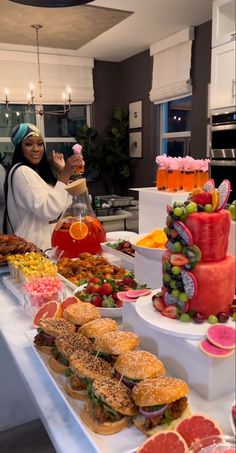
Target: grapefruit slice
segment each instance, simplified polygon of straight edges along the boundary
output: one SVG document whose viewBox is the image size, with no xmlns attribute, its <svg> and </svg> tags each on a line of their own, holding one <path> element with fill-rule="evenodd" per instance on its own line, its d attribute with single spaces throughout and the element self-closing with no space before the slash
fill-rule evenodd
<svg viewBox="0 0 236 453">
<path fill-rule="evenodd" d="M 211 343 L 208 339 L 205 339 L 200 342 L 199 346 L 202 351 L 203 352 L 207 355 L 214 358 L 223 358 L 228 357 L 234 353 L 234 349 L 223 349 Z"/>
<path fill-rule="evenodd" d="M 39 321 L 43 318 L 61 319 L 61 308 L 60 304 L 56 301 L 50 301 L 41 306 L 40 308 L 35 315 L 33 321 L 33 325 L 36 329 L 39 325 Z"/>
<path fill-rule="evenodd" d="M 62 301 L 61 306 L 60 304 L 61 310 L 61 314 L 63 317 L 63 313 L 66 308 L 70 305 L 76 303 L 78 303 L 79 299 L 75 296 L 70 296 L 68 297 Z"/>
<path fill-rule="evenodd" d="M 175 428 L 178 433 L 182 436 L 189 447 L 191 447 L 194 443 L 203 439 L 211 436 L 215 436 L 217 441 L 219 435 L 222 435 L 222 430 L 214 420 L 200 413 L 197 413 L 186 419 L 181 421 Z M 212 441 L 215 439 L 212 437 Z"/>
<path fill-rule="evenodd" d="M 207 337 L 210 342 L 214 345 L 220 348 L 225 349 L 231 349 L 235 348 L 236 344 L 236 329 L 232 327 L 228 326 L 220 325 L 215 325 L 210 327 L 209 327 L 207 331 Z"/>
<path fill-rule="evenodd" d="M 168 453 L 172 452 L 177 453 L 186 453 L 188 450 L 187 444 L 183 438 L 179 433 L 173 431 L 169 431 L 165 430 L 167 431 L 162 431 L 154 435 L 145 441 L 137 451 L 137 453 Z"/>
<path fill-rule="evenodd" d="M 125 291 L 119 291 L 121 292 L 117 292 L 117 296 L 118 300 L 122 301 L 123 302 L 136 302 L 137 298 L 134 299 L 134 298 L 127 297 L 127 292 Z"/>
<path fill-rule="evenodd" d="M 88 229 L 87 225 L 83 222 L 79 221 L 72 223 L 69 229 L 69 233 L 72 238 L 76 240 L 81 240 L 85 238 L 88 234 Z"/>
<path fill-rule="evenodd" d="M 139 289 L 129 290 L 126 292 L 126 296 L 129 298 L 133 299 L 137 299 L 139 297 L 146 296 L 150 294 L 151 293 L 151 289 L 147 289 L 143 288 L 145 289 Z"/>
</svg>

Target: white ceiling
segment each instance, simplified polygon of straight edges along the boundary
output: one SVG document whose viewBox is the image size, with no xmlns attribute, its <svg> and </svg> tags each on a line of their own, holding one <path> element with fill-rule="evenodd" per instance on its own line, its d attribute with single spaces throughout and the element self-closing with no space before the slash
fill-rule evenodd
<svg viewBox="0 0 236 453">
<path fill-rule="evenodd" d="M 13 3 L 7 0 L 0 0 L 0 43 L 14 43 L 28 45 L 35 45 L 35 38 L 34 31 L 30 28 L 31 24 L 39 23 L 44 26 L 39 35 L 40 46 L 49 47 L 55 47 L 67 49 L 78 49 L 78 56 L 91 57 L 100 60 L 119 62 L 145 50 L 152 44 L 189 26 L 197 26 L 211 19 L 212 13 L 212 0 L 96 0 L 86 6 L 80 6 L 64 8 L 56 8 L 50 9 L 25 6 Z M 118 12 L 101 9 L 100 7 L 118 10 Z"/>
</svg>

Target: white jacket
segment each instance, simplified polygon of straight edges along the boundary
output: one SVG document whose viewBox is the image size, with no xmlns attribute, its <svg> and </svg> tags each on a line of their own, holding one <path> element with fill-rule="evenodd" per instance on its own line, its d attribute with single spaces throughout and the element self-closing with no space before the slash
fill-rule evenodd
<svg viewBox="0 0 236 453">
<path fill-rule="evenodd" d="M 58 181 L 54 187 L 49 186 L 33 169 L 23 165 L 15 170 L 11 186 L 11 176 L 14 166 L 8 177 L 8 197 L 7 199 L 8 213 L 14 233 L 37 245 L 40 248 L 44 250 L 51 247 L 51 238 L 52 232 L 56 223 L 49 224 L 50 221 L 57 219 L 69 204 L 72 199 L 65 189 L 65 184 Z M 8 232 L 12 233 L 10 225 L 8 225 Z"/>
</svg>

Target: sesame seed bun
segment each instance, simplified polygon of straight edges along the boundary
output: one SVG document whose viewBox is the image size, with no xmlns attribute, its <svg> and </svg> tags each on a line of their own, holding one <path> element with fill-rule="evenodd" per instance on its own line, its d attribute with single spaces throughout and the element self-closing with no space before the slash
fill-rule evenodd
<svg viewBox="0 0 236 453">
<path fill-rule="evenodd" d="M 58 336 L 60 334 L 67 332 L 71 332 L 71 333 L 75 332 L 76 329 L 74 325 L 70 322 L 64 319 L 51 319 L 47 318 L 49 319 L 41 319 L 39 323 L 39 326 L 45 333 L 54 337 Z"/>
<path fill-rule="evenodd" d="M 82 351 L 77 351 L 71 355 L 69 363 L 70 363 L 70 367 L 76 375 L 82 378 L 88 378 L 93 380 L 101 376 L 106 377 L 112 375 L 113 369 L 111 365 L 102 359 L 86 351 L 80 352 Z"/>
<path fill-rule="evenodd" d="M 146 380 L 139 383 L 134 387 L 132 392 L 134 400 L 137 406 L 143 407 L 164 404 L 168 404 L 181 398 L 185 396 L 189 391 L 188 385 L 184 381 L 180 379 L 169 377 L 160 377 L 152 379 Z"/>
<path fill-rule="evenodd" d="M 120 414 L 127 416 L 132 416 L 137 414 L 137 408 L 135 404 L 133 399 L 131 390 L 126 387 L 126 386 L 116 379 L 107 377 L 105 378 L 99 378 L 94 381 L 92 386 L 94 394 L 101 400 L 109 406 Z"/>
<path fill-rule="evenodd" d="M 64 311 L 63 313 L 63 317 L 67 320 L 73 323 L 78 326 L 80 326 L 88 322 L 101 317 L 100 313 L 97 307 L 89 303 L 83 302 L 77 302 L 79 303 L 72 304 L 67 307 Z"/>
<path fill-rule="evenodd" d="M 76 333 L 63 333 L 58 336 L 55 341 L 55 344 L 58 350 L 63 357 L 69 360 L 71 355 L 77 350 L 83 350 L 92 351 L 92 344 L 90 340 L 86 337 L 80 334 Z"/>
<path fill-rule="evenodd" d="M 159 358 L 152 354 L 148 352 L 144 351 L 129 351 L 120 355 L 117 359 L 114 365 L 115 370 L 122 376 L 127 377 L 131 379 L 140 380 L 154 378 L 161 376 L 165 374 L 165 368 L 163 364 Z"/>
<path fill-rule="evenodd" d="M 107 332 L 116 331 L 119 327 L 116 321 L 110 318 L 99 318 L 101 319 L 96 319 L 85 324 L 77 331 L 89 338 L 94 338 L 102 335 Z"/>
<path fill-rule="evenodd" d="M 113 422 L 108 422 L 100 423 L 90 416 L 88 406 L 88 404 L 85 404 L 81 413 L 81 417 L 84 422 L 93 432 L 104 435 L 110 435 L 119 432 L 123 429 L 129 426 L 129 421 L 128 417 L 124 417 L 117 421 Z"/>
<path fill-rule="evenodd" d="M 84 401 L 88 400 L 88 394 L 86 389 L 76 389 L 72 387 L 71 381 L 71 377 L 66 378 L 65 389 L 68 395 L 75 399 L 79 400 Z"/>
<path fill-rule="evenodd" d="M 133 350 L 138 347 L 140 341 L 138 336 L 132 332 L 127 332 L 116 330 L 118 331 L 108 332 L 99 337 L 96 338 L 93 344 L 93 349 L 98 352 L 101 352 L 114 355 L 118 355 L 128 351 Z"/>
<path fill-rule="evenodd" d="M 48 363 L 51 369 L 55 372 L 59 374 L 64 375 L 65 372 L 68 368 L 69 367 L 59 362 L 52 356 L 49 359 Z"/>
<path fill-rule="evenodd" d="M 48 346 L 40 346 L 35 344 L 36 349 L 45 354 L 50 355 L 51 355 L 52 347 Z"/>
</svg>

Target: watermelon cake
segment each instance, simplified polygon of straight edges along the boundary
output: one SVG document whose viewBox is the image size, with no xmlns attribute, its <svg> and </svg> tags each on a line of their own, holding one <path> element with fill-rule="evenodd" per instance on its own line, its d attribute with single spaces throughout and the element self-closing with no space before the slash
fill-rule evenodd
<svg viewBox="0 0 236 453">
<path fill-rule="evenodd" d="M 223 208 L 227 202 L 230 190 L 230 184 L 228 180 L 224 180 L 217 190 L 213 180 L 209 180 L 202 189 L 194 189 L 186 202 L 175 202 L 172 206 L 168 206 L 165 232 L 168 238 L 167 249 L 163 255 L 163 286 L 160 294 L 153 296 L 153 306 L 164 315 L 174 319 L 177 318 L 184 322 L 193 321 L 197 323 L 204 322 L 207 318 L 210 323 L 226 322 L 232 312 L 232 307 L 235 291 L 235 258 L 227 254 L 230 225 L 230 213 Z"/>
</svg>

